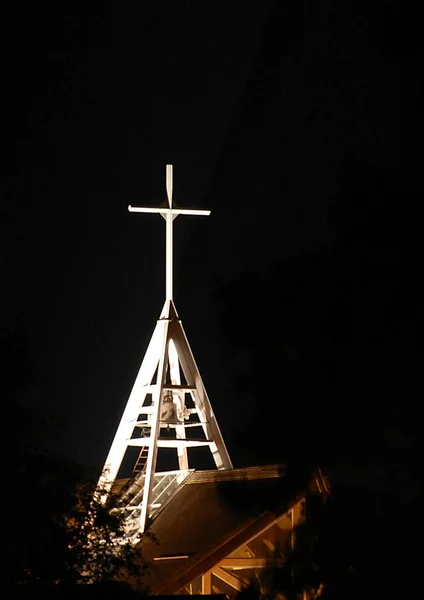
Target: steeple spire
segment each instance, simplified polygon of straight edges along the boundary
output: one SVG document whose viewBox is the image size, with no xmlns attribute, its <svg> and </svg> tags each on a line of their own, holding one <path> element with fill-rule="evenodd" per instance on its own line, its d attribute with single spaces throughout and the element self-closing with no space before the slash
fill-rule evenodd
<svg viewBox="0 0 424 600">
<path fill-rule="evenodd" d="M 172 245 L 173 221 L 178 215 L 209 215 L 211 211 L 174 208 L 172 201 L 173 182 L 172 165 L 166 165 L 166 184 L 168 207 L 128 207 L 130 212 L 158 213 L 166 219 L 166 295 L 164 305 L 129 398 L 106 460 L 99 482 L 101 489 L 105 490 L 104 499 L 118 476 L 128 448 L 135 447 L 139 449 L 138 457 L 135 462 L 132 485 L 120 499 L 121 507 L 127 516 L 128 537 L 136 539 L 166 500 L 174 488 L 191 472 L 188 452 L 189 448 L 208 447 L 218 469 L 232 469 L 232 464 L 199 372 L 173 301 Z M 175 449 L 178 467 L 176 471 L 157 471 L 158 452 L 162 448 Z"/>
</svg>

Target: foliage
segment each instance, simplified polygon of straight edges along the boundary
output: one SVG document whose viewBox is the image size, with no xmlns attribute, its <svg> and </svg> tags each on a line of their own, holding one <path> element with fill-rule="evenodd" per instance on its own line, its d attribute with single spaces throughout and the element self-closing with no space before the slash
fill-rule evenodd
<svg viewBox="0 0 424 600">
<path fill-rule="evenodd" d="M 146 565 L 134 546 L 125 539 L 122 513 L 115 509 L 113 496 L 105 505 L 101 501 L 102 490 L 98 489 L 93 482 L 80 484 L 76 487 L 73 505 L 60 524 L 64 531 L 68 550 L 66 556 L 66 571 L 64 578 L 79 583 L 97 583 L 111 580 L 122 579 L 129 575 L 138 588 L 142 586 L 141 581 Z"/>
<path fill-rule="evenodd" d="M 31 392 L 36 383 L 36 372 L 31 356 L 28 341 L 27 321 L 11 299 L 5 299 L 0 295 L 1 317 L 8 316 L 0 322 L 0 356 L 3 368 L 0 378 L 0 398 L 3 404 L 4 427 L 0 442 L 0 467 L 2 474 L 3 505 L 2 542 L 0 546 L 0 579 L 3 585 L 65 585 L 107 582 L 130 573 L 134 584 L 138 583 L 145 569 L 144 562 L 131 545 L 119 542 L 123 534 L 121 514 L 113 510 L 113 498 L 104 506 L 100 501 L 93 482 L 87 482 L 87 477 L 80 466 L 48 448 L 56 428 L 50 426 L 42 409 L 41 398 L 32 399 Z"/>
<path fill-rule="evenodd" d="M 147 566 L 136 548 L 124 539 L 121 513 L 113 510 L 113 498 L 103 506 L 93 482 L 75 483 L 67 480 L 71 474 L 64 469 L 61 477 L 52 477 L 46 484 L 46 471 L 40 471 L 40 480 L 36 483 L 35 495 L 17 499 L 17 510 L 10 511 L 3 530 L 5 543 L 1 551 L 1 578 L 4 583 L 29 585 L 48 584 L 68 585 L 101 583 L 114 580 L 125 580 L 128 574 L 137 589 L 142 589 L 142 577 Z M 65 466 L 55 459 L 56 466 Z M 44 492 L 40 495 L 42 487 Z"/>
<path fill-rule="evenodd" d="M 0 441 L 0 468 L 2 473 L 3 499 L 2 542 L 0 548 L 0 579 L 4 585 L 22 584 L 26 585 L 91 583 L 109 581 L 126 572 L 131 574 L 136 583 L 146 568 L 144 562 L 128 544 L 118 542 L 123 532 L 121 514 L 113 510 L 113 498 L 106 506 L 100 502 L 93 482 L 89 483 L 81 467 L 48 448 L 54 429 L 50 427 L 39 403 L 28 400 L 35 375 L 29 352 L 25 319 L 13 315 L 13 307 L 9 301 L 10 316 L 4 324 L 0 322 L 0 355 L 4 369 L 0 378 L 0 398 L 3 403 L 4 429 Z"/>
</svg>

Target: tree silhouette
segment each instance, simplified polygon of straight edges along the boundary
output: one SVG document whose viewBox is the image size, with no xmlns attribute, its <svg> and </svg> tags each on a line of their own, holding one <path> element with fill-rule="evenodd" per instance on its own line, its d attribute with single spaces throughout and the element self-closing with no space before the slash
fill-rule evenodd
<svg viewBox="0 0 424 600">
<path fill-rule="evenodd" d="M 54 584 L 64 586 L 83 583 L 98 583 L 124 578 L 129 574 L 141 590 L 140 580 L 146 566 L 138 552 L 128 543 L 124 543 L 122 513 L 114 511 L 114 497 L 105 506 L 99 501 L 95 483 L 88 481 L 82 467 L 49 450 L 48 442 L 51 432 L 41 409 L 26 402 L 25 389 L 36 375 L 26 341 L 24 318 L 6 324 L 1 330 L 0 343 L 0 356 L 4 370 L 0 379 L 0 391 L 3 404 L 6 408 L 1 443 L 1 465 L 4 488 L 3 499 L 2 543 L 0 551 L 0 578 L 3 584 L 38 585 Z"/>
<path fill-rule="evenodd" d="M 221 312 L 222 342 L 227 365 L 235 377 L 236 388 L 250 408 L 234 442 L 239 459 L 260 462 L 283 462 L 291 469 L 312 469 L 318 464 L 327 468 L 333 490 L 331 499 L 299 532 L 299 539 L 319 540 L 315 547 L 318 581 L 324 583 L 322 598 L 392 598 L 419 584 L 414 527 L 419 511 L 421 468 L 419 462 L 419 391 L 422 385 L 417 338 L 421 295 L 416 276 L 419 255 L 416 223 L 411 219 L 415 198 L 406 192 L 393 174 L 381 171 L 349 157 L 341 168 L 339 188 L 331 201 L 332 240 L 325 246 L 302 250 L 258 271 L 221 283 L 216 296 Z M 262 317 L 271 312 L 273 328 L 271 337 Z M 306 585 L 312 571 L 304 563 L 303 577 Z M 249 430 L 255 430 L 255 445 L 249 444 Z M 292 558 L 302 564 L 300 549 Z M 266 424 L 264 431 L 256 427 L 259 421 Z M 268 373 L 279 374 L 274 379 L 263 375 Z M 275 303 L 275 290 L 281 290 Z"/>
</svg>

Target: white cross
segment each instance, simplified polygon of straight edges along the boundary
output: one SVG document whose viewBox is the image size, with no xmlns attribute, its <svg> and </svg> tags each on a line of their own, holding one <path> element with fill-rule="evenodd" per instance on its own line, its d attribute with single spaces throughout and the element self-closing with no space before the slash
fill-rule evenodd
<svg viewBox="0 0 424 600">
<path fill-rule="evenodd" d="M 173 251 L 172 247 L 173 241 L 173 229 L 172 224 L 174 218 L 181 214 L 186 215 L 190 215 L 209 216 L 211 211 L 207 210 L 199 210 L 172 208 L 173 174 L 173 165 L 166 165 L 166 186 L 169 208 L 132 207 L 130 204 L 127 209 L 131 212 L 154 213 L 158 213 L 162 215 L 166 221 L 166 300 L 172 300 L 173 286 Z"/>
</svg>

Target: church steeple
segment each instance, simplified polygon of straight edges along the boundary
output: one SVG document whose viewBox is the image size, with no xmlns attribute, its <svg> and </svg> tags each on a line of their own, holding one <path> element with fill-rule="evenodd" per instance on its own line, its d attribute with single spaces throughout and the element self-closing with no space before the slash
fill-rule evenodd
<svg viewBox="0 0 424 600">
<path fill-rule="evenodd" d="M 164 490 L 180 482 L 190 471 L 189 448 L 208 447 L 218 469 L 232 469 L 232 464 L 194 358 L 173 301 L 173 271 L 172 267 L 173 221 L 179 215 L 209 215 L 210 211 L 175 208 L 172 204 L 173 172 L 171 165 L 166 165 L 166 184 L 168 207 L 153 208 L 128 206 L 129 212 L 160 213 L 166 221 L 166 295 L 164 305 L 139 371 L 109 452 L 100 481 L 102 489 L 108 492 L 116 479 L 127 451 L 132 446 L 140 450 L 133 466 L 135 488 L 126 510 L 131 524 L 129 528 L 133 536 L 144 531 L 146 524 L 165 501 Z M 174 449 L 177 458 L 178 471 L 157 471 L 158 452 L 162 448 Z"/>
</svg>

